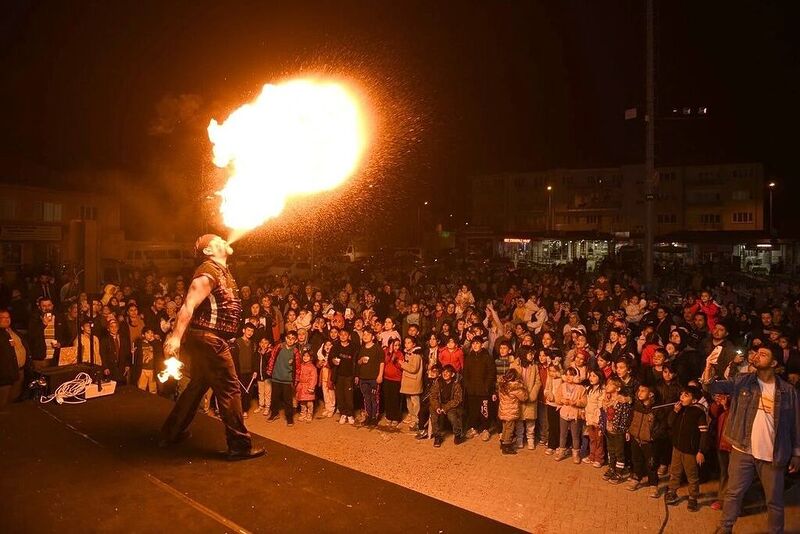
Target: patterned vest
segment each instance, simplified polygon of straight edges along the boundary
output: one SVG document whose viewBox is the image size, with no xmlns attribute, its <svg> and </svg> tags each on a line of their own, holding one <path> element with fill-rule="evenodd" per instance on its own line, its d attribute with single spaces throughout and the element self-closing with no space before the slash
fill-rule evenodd
<svg viewBox="0 0 800 534">
<path fill-rule="evenodd" d="M 191 327 L 212 331 L 227 339 L 235 337 L 238 333 L 241 319 L 242 309 L 238 287 L 229 269 L 208 258 L 195 271 L 193 279 L 204 276 L 208 278 L 212 288 L 208 297 L 195 309 L 191 322 Z"/>
</svg>

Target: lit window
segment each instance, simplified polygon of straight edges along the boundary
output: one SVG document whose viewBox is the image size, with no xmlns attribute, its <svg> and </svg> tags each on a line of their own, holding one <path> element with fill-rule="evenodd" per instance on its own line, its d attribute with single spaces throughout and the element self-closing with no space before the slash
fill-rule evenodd
<svg viewBox="0 0 800 534">
<path fill-rule="evenodd" d="M 62 219 L 62 204 L 58 203 L 42 202 L 42 220 L 46 222 L 60 222 Z"/>
</svg>

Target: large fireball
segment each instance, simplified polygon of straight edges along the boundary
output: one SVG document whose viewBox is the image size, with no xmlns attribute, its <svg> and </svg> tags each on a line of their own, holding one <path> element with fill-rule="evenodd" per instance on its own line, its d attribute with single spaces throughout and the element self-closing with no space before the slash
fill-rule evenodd
<svg viewBox="0 0 800 534">
<path fill-rule="evenodd" d="M 356 171 L 365 147 L 365 123 L 358 99 L 340 83 L 296 80 L 275 85 L 266 84 L 257 100 L 239 107 L 221 124 L 212 119 L 208 128 L 209 137 L 213 144 L 213 160 L 216 166 L 230 169 L 230 178 L 221 193 L 222 201 L 221 210 L 225 224 L 238 233 L 249 230 L 280 214 L 288 198 L 335 189 Z"/>
</svg>

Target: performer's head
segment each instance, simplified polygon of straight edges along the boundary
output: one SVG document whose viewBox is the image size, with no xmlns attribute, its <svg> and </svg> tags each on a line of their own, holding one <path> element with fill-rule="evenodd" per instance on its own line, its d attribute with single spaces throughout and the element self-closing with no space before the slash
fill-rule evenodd
<svg viewBox="0 0 800 534">
<path fill-rule="evenodd" d="M 229 255 L 233 254 L 233 250 L 225 240 L 219 236 L 214 234 L 204 234 L 198 238 L 195 244 L 195 255 L 199 259 L 211 258 L 221 260 L 225 260 Z"/>
</svg>

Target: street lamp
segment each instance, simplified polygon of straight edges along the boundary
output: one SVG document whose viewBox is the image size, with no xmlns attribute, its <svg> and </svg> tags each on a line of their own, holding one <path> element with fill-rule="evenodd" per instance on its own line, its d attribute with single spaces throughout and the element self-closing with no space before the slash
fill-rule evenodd
<svg viewBox="0 0 800 534">
<path fill-rule="evenodd" d="M 776 186 L 776 182 L 772 181 L 768 183 L 769 191 L 769 231 L 771 236 L 774 235 L 773 214 L 773 191 Z"/>
<path fill-rule="evenodd" d="M 417 207 L 417 230 L 418 238 L 419 242 L 416 244 L 420 245 L 422 241 L 422 237 L 421 214 L 421 210 L 423 206 L 428 206 L 429 203 L 426 199 L 421 206 L 419 204 Z"/>
<path fill-rule="evenodd" d="M 552 231 L 552 191 L 552 185 L 547 185 L 546 189 L 548 193 L 548 209 L 546 222 L 547 220 L 547 231 Z"/>
</svg>

